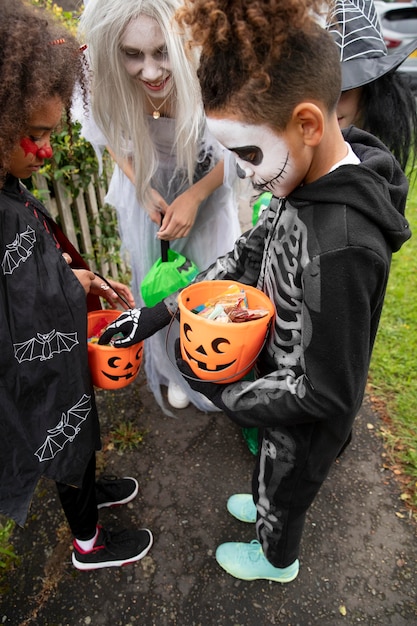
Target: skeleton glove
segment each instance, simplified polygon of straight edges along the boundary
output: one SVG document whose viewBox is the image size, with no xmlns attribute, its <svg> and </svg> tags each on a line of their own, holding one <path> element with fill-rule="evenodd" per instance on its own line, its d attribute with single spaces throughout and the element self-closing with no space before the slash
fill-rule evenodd
<svg viewBox="0 0 417 626">
<path fill-rule="evenodd" d="M 171 314 L 165 305 L 163 301 L 154 306 L 150 308 L 144 307 L 140 309 L 136 308 L 124 312 L 113 322 L 109 325 L 101 336 L 98 343 L 101 345 L 108 344 L 114 335 L 121 334 L 124 336 L 113 340 L 114 347 L 126 347 L 138 343 L 151 336 L 159 330 L 168 325 L 171 319 Z"/>
</svg>

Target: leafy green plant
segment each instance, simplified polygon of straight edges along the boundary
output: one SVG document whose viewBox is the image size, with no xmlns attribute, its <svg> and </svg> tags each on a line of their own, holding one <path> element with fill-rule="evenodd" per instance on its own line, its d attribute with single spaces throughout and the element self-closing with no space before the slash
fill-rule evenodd
<svg viewBox="0 0 417 626">
<path fill-rule="evenodd" d="M 11 520 L 7 520 L 2 523 L 0 519 L 0 568 L 6 569 L 11 562 L 18 558 L 14 552 L 13 548 L 10 544 L 10 538 L 12 534 L 15 524 Z"/>
<path fill-rule="evenodd" d="M 122 452 L 134 450 L 144 441 L 144 433 L 140 431 L 134 422 L 129 420 L 124 421 L 120 421 L 112 430 L 110 434 L 110 438 L 115 448 Z"/>
<path fill-rule="evenodd" d="M 70 133 L 66 127 L 53 134 L 50 141 L 54 148 L 54 155 L 52 159 L 46 162 L 38 173 L 48 182 L 48 189 L 36 189 L 36 182 L 27 182 L 33 194 L 45 203 L 50 198 L 55 198 L 55 184 L 62 183 L 69 197 L 74 201 L 81 194 L 85 194 L 90 183 L 105 190 L 113 167 L 112 159 L 106 151 L 103 156 L 103 173 L 99 177 L 99 167 L 97 158 L 93 148 L 81 135 L 81 127 L 79 123 L 75 123 L 71 125 Z M 120 269 L 119 275 L 112 277 L 129 284 L 130 275 L 124 268 L 120 252 L 121 244 L 118 229 L 117 218 L 113 208 L 106 205 L 99 208 L 98 216 L 94 217 L 89 211 L 86 211 L 93 248 L 92 252 L 82 254 L 87 261 L 94 259 L 100 267 L 104 261 L 115 265 Z M 73 210 L 72 215 L 77 237 L 81 236 L 77 211 Z M 99 223 L 99 236 L 95 227 L 97 219 Z M 60 216 L 55 218 L 60 224 Z"/>
<path fill-rule="evenodd" d="M 87 187 L 94 177 L 98 175 L 98 165 L 97 158 L 91 144 L 84 139 L 81 135 L 81 125 L 77 122 L 72 124 L 70 131 L 65 125 L 60 131 L 53 133 L 51 139 L 51 143 L 54 148 L 54 154 L 53 158 L 45 163 L 40 172 L 46 179 L 50 181 L 54 180 L 63 182 L 69 190 L 73 197 L 77 197 L 80 192 Z"/>
<path fill-rule="evenodd" d="M 64 11 L 62 7 L 58 6 L 53 0 L 31 0 L 31 5 L 45 9 L 51 13 L 55 18 L 64 23 L 64 24 L 75 36 L 77 28 L 77 23 L 76 18 L 83 8 L 81 4 L 79 11 L 72 12 L 68 11 Z"/>
<path fill-rule="evenodd" d="M 106 152 L 103 156 L 103 175 L 99 178 L 99 168 L 97 158 L 93 148 L 81 135 L 81 126 L 78 122 L 74 122 L 69 129 L 65 122 L 62 127 L 51 136 L 51 143 L 54 149 L 54 155 L 52 159 L 46 162 L 40 173 L 48 182 L 48 190 L 32 188 L 32 192 L 42 201 L 54 196 L 54 181 L 62 183 L 71 197 L 75 199 L 86 190 L 91 181 L 97 182 L 107 189 L 107 178 L 112 168 L 112 160 Z M 97 238 L 94 219 L 91 215 L 87 213 L 94 249 L 93 253 L 83 255 L 88 262 L 94 257 L 100 268 L 102 260 L 123 268 L 120 255 L 120 242 L 117 225 L 117 221 L 113 210 L 103 209 L 99 215 L 101 236 Z M 76 34 L 78 12 L 71 12 L 65 11 L 51 0 L 30 0 L 33 5 L 45 9 L 49 12 L 74 34 Z M 120 276 L 114 277 L 124 282 L 129 282 L 130 276 L 124 272 Z M 73 212 L 74 223 L 77 230 L 78 223 L 77 214 Z M 77 237 L 80 234 L 78 227 Z"/>
</svg>

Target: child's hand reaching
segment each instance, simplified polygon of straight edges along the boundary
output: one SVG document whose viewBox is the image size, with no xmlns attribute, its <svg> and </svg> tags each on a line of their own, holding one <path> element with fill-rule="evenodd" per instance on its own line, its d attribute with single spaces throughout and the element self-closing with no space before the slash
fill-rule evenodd
<svg viewBox="0 0 417 626">
<path fill-rule="evenodd" d="M 116 309 L 118 305 L 122 305 L 125 310 L 135 307 L 135 302 L 131 290 L 125 285 L 117 281 L 110 279 L 104 279 L 100 276 L 88 270 L 82 269 L 73 269 L 74 274 L 79 280 L 85 291 L 86 295 L 90 293 L 103 298 L 111 305 L 112 309 Z M 68 265 L 72 264 L 72 257 L 65 251 L 62 255 Z"/>
<path fill-rule="evenodd" d="M 113 309 L 116 309 L 119 304 L 126 310 L 135 307 L 135 301 L 131 290 L 125 285 L 117 281 L 111 279 L 103 280 L 100 276 L 94 275 L 95 279 L 91 282 L 90 292 L 103 298 L 108 302 Z"/>
</svg>

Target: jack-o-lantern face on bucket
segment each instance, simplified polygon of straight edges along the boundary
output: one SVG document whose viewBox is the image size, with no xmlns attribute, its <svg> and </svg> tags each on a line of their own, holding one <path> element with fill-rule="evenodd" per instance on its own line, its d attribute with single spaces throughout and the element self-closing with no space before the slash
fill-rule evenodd
<svg viewBox="0 0 417 626">
<path fill-rule="evenodd" d="M 143 344 L 141 343 L 134 346 L 134 351 L 130 350 L 126 351 L 122 349 L 117 349 L 117 352 L 112 351 L 112 355 L 107 360 L 107 364 L 101 371 L 102 375 L 108 379 L 117 383 L 122 381 L 131 382 L 130 379 L 136 377 L 140 368 L 142 360 Z"/>
<path fill-rule="evenodd" d="M 100 345 L 95 342 L 88 342 L 88 358 L 92 381 L 94 385 L 103 389 L 118 389 L 126 386 L 135 380 L 140 370 L 143 354 L 143 342 L 124 348 L 117 348 L 111 345 Z M 98 328 L 102 329 L 108 324 L 113 321 L 120 315 L 120 311 L 114 310 L 104 310 L 102 311 L 95 311 L 88 314 L 88 337 L 97 337 L 96 332 Z"/>
<path fill-rule="evenodd" d="M 231 342 L 226 337 L 218 336 L 213 338 L 205 337 L 201 337 L 201 332 L 194 333 L 191 325 L 185 322 L 182 328 L 185 339 L 183 346 L 182 346 L 190 362 L 194 361 L 198 370 L 210 372 L 219 372 L 225 370 L 230 367 L 236 362 L 236 358 L 229 353 L 234 350 L 231 347 Z M 203 339 L 203 343 L 199 342 Z"/>
<path fill-rule="evenodd" d="M 271 301 L 260 290 L 231 281 L 203 281 L 191 285 L 180 292 L 178 300 L 180 315 L 180 345 L 182 357 L 188 364 L 197 378 L 220 383 L 229 383 L 239 380 L 251 370 L 264 343 L 275 310 Z M 223 293 L 231 285 L 237 285 L 245 290 L 249 308 L 263 308 L 268 310 L 268 315 L 253 321 L 238 323 L 223 323 L 200 316 L 195 311 L 209 299 Z"/>
</svg>

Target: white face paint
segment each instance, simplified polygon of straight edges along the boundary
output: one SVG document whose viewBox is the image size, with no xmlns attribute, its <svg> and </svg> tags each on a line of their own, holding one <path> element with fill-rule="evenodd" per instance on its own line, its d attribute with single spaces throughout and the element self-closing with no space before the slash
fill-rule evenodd
<svg viewBox="0 0 417 626">
<path fill-rule="evenodd" d="M 146 15 L 142 15 L 128 23 L 121 39 L 120 45 L 124 65 L 129 75 L 140 80 L 145 91 L 155 100 L 166 97 L 172 88 L 173 81 L 165 38 L 160 26 L 156 20 Z"/>
<path fill-rule="evenodd" d="M 285 197 L 301 183 L 306 173 L 302 167 L 302 162 L 295 157 L 297 152 L 291 144 L 290 136 L 287 132 L 276 133 L 269 127 L 265 125 L 252 125 L 226 118 L 222 119 L 208 117 L 207 121 L 209 130 L 223 146 L 234 152 L 237 158 L 237 173 L 242 178 L 250 178 L 254 188 L 260 191 L 271 191 L 275 197 Z"/>
</svg>

